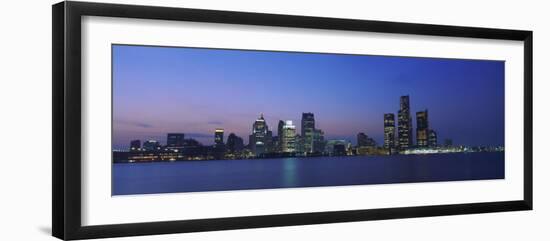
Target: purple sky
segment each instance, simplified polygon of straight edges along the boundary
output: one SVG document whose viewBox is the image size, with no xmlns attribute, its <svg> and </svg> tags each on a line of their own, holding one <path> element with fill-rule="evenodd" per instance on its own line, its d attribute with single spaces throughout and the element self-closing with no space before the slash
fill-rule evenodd
<svg viewBox="0 0 550 241">
<path fill-rule="evenodd" d="M 383 139 L 383 113 L 398 113 L 400 95 L 410 95 L 413 125 L 416 129 L 415 112 L 428 108 L 430 128 L 437 131 L 440 143 L 447 138 L 453 139 L 454 144 L 475 145 L 504 145 L 504 62 L 498 61 L 372 56 L 207 49 L 113 45 L 113 149 L 128 148 L 131 139 L 156 139 L 165 145 L 167 132 L 181 132 L 206 144 L 213 144 L 215 128 L 225 128 L 225 139 L 232 131 L 247 142 L 254 121 L 262 112 L 275 135 L 278 120 L 293 120 L 300 133 L 300 120 L 302 112 L 314 112 L 316 121 L 316 127 L 324 130 L 326 139 L 347 139 L 354 143 L 357 132 L 364 132 L 381 144 Z"/>
</svg>

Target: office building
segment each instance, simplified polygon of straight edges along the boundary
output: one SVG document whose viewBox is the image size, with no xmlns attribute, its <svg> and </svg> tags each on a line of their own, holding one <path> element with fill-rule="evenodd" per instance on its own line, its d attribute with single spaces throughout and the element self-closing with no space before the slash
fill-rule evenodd
<svg viewBox="0 0 550 241">
<path fill-rule="evenodd" d="M 324 133 L 323 131 L 319 129 L 315 129 L 313 139 L 313 152 L 316 153 L 323 153 L 325 146 L 326 143 L 324 139 Z"/>
<path fill-rule="evenodd" d="M 216 145 L 223 145 L 224 143 L 224 129 L 218 128 L 216 128 L 215 131 L 214 140 Z"/>
<path fill-rule="evenodd" d="M 226 148 L 229 153 L 237 153 L 242 151 L 244 147 L 244 143 L 242 138 L 238 136 L 233 133 L 230 133 L 227 139 Z"/>
<path fill-rule="evenodd" d="M 268 126 L 263 116 L 263 114 L 261 114 L 259 118 L 253 123 L 252 129 L 252 133 L 249 137 L 249 145 L 252 152 L 257 156 L 262 154 L 266 152 L 266 139 L 268 136 Z"/>
<path fill-rule="evenodd" d="M 303 146 L 304 152 L 309 153 L 313 152 L 313 139 L 315 128 L 315 123 L 314 114 L 312 113 L 302 113 L 301 126 L 301 137 L 303 142 Z"/>
<path fill-rule="evenodd" d="M 291 153 L 296 151 L 296 128 L 291 120 L 287 120 L 284 125 L 283 128 L 282 149 L 282 151 L 287 153 Z"/>
<path fill-rule="evenodd" d="M 278 124 L 277 135 L 278 142 L 277 151 L 279 152 L 283 152 L 283 145 L 282 147 L 284 132 L 283 128 L 285 124 L 286 123 L 282 120 L 279 120 Z"/>
<path fill-rule="evenodd" d="M 433 130 L 429 130 L 428 141 L 428 146 L 434 148 L 432 147 L 436 147 L 438 146 L 437 139 L 437 133 Z"/>
<path fill-rule="evenodd" d="M 185 134 L 181 133 L 168 133 L 167 136 L 167 147 L 170 148 L 179 148 L 183 147 L 185 138 Z"/>
<path fill-rule="evenodd" d="M 412 119 L 410 113 L 410 102 L 408 94 L 407 96 L 400 96 L 400 108 L 398 112 L 398 148 L 401 150 L 405 150 L 412 147 Z"/>
<path fill-rule="evenodd" d="M 154 140 L 148 140 L 143 143 L 143 149 L 146 151 L 156 151 L 160 150 L 160 145 L 158 141 Z"/>
<path fill-rule="evenodd" d="M 391 153 L 391 149 L 395 148 L 395 117 L 393 113 L 388 113 L 384 114 L 384 142 L 383 147 Z"/>
<path fill-rule="evenodd" d="M 429 111 L 426 110 L 422 111 L 416 112 L 416 122 L 417 126 L 416 133 L 416 139 L 417 147 L 422 148 L 428 147 L 429 131 L 428 116 L 428 112 Z"/>
<path fill-rule="evenodd" d="M 357 146 L 359 147 L 363 146 L 367 146 L 368 138 L 368 137 L 364 132 L 363 134 L 362 132 L 357 134 Z"/>
</svg>

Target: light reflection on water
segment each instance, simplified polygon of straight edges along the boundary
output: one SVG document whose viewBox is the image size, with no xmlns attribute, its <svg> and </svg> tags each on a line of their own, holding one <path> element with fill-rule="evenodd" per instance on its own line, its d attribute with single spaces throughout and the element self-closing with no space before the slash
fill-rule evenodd
<svg viewBox="0 0 550 241">
<path fill-rule="evenodd" d="M 378 156 L 324 157 L 232 160 L 204 161 L 197 161 L 153 163 L 113 164 L 113 170 L 112 191 L 113 195 L 188 192 L 221 191 L 301 187 L 310 187 L 377 184 L 422 182 L 494 179 L 504 179 L 504 152 L 499 153 L 470 153 L 419 155 Z"/>
<path fill-rule="evenodd" d="M 283 178 L 282 182 L 284 187 L 293 187 L 298 186 L 297 181 L 297 170 L 296 172 L 297 167 L 297 163 L 295 158 L 285 158 L 282 163 L 283 163 Z"/>
</svg>

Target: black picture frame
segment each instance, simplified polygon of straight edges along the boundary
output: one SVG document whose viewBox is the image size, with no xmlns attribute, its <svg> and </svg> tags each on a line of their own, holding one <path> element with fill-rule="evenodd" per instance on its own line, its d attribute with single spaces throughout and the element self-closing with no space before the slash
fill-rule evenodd
<svg viewBox="0 0 550 241">
<path fill-rule="evenodd" d="M 65 1 L 52 5 L 53 42 L 52 47 L 53 77 L 53 139 L 52 174 L 53 178 L 52 213 L 52 232 L 55 237 L 66 240 L 191 232 L 313 224 L 435 216 L 527 210 L 532 210 L 533 205 L 532 178 L 532 118 L 533 114 L 532 81 L 532 67 L 533 35 L 532 31 L 497 29 L 375 21 L 298 16 L 176 8 Z M 322 29 L 439 36 L 444 36 L 524 41 L 524 183 L 523 199 L 509 201 L 409 207 L 288 214 L 155 222 L 140 222 L 125 224 L 81 226 L 81 140 L 82 136 L 81 127 L 81 16 L 95 16 L 218 23 Z"/>
</svg>

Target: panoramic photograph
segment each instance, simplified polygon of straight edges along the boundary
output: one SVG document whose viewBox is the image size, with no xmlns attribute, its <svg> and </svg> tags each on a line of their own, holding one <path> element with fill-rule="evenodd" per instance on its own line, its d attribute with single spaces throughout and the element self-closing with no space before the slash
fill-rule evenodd
<svg viewBox="0 0 550 241">
<path fill-rule="evenodd" d="M 112 48 L 112 196 L 123 195 L 314 187 L 505 179 L 504 114 L 504 61 L 298 52 L 129 45 L 114 44 Z"/>
</svg>

